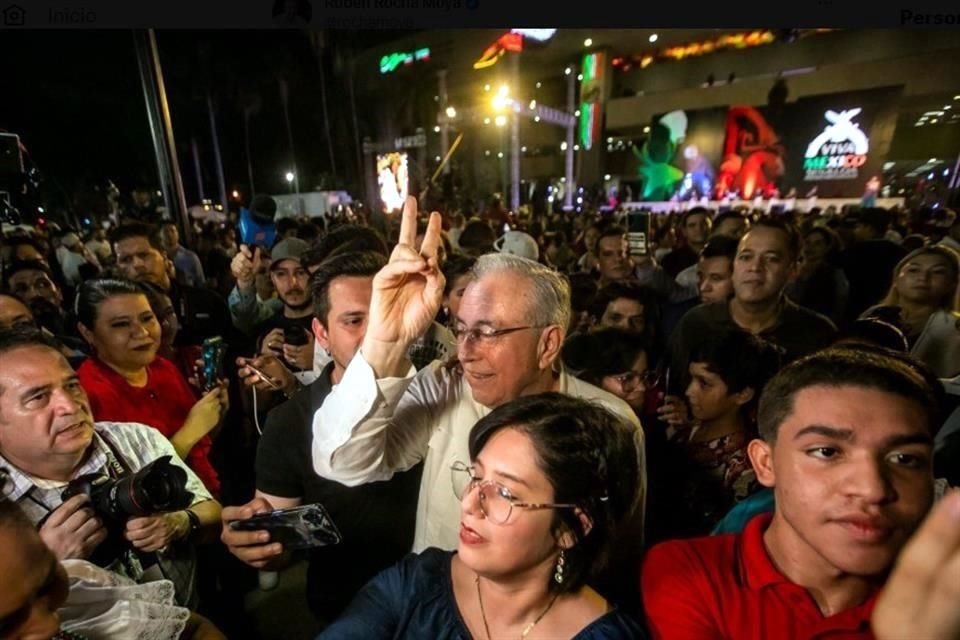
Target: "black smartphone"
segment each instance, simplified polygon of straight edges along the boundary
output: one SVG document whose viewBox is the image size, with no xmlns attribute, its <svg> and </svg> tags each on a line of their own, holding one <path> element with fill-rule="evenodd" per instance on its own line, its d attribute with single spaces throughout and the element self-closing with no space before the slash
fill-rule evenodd
<svg viewBox="0 0 960 640">
<path fill-rule="evenodd" d="M 265 530 L 270 532 L 270 542 L 277 542 L 283 544 L 285 550 L 299 550 L 336 544 L 342 540 L 342 536 L 322 504 L 316 503 L 257 515 L 249 519 L 229 521 L 229 526 L 236 531 L 258 531 Z"/>
<path fill-rule="evenodd" d="M 201 371 L 201 382 L 204 390 L 209 391 L 218 385 L 219 381 L 223 378 L 223 361 L 226 349 L 226 345 L 220 336 L 204 339 L 201 351 L 201 358 L 203 363 Z"/>
<path fill-rule="evenodd" d="M 638 257 L 645 257 L 649 254 L 648 244 L 651 237 L 651 213 L 648 211 L 629 211 L 627 215 L 628 221 L 628 234 L 629 252 L 631 256 Z"/>
<path fill-rule="evenodd" d="M 284 336 L 283 343 L 291 346 L 303 346 L 309 343 L 310 337 L 304 329 L 296 325 L 286 325 L 283 331 Z"/>
</svg>

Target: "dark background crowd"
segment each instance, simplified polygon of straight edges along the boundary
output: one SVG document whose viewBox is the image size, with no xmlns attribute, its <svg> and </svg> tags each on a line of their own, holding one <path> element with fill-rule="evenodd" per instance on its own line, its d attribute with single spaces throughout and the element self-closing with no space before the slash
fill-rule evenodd
<svg viewBox="0 0 960 640">
<path fill-rule="evenodd" d="M 639 580 L 642 553 L 660 541 L 745 531 L 756 514 L 773 513 L 782 500 L 749 448 L 762 434 L 763 390 L 786 366 L 829 348 L 866 351 L 915 366 L 941 406 L 928 409 L 932 434 L 930 472 L 941 487 L 957 484 L 960 465 L 960 221 L 951 209 L 814 208 L 808 211 L 713 210 L 695 207 L 660 215 L 638 210 L 511 213 L 495 198 L 486 204 L 443 210 L 438 221 L 420 215 L 413 244 L 397 215 L 367 220 L 362 211 L 343 208 L 324 218 L 276 218 L 273 242 L 247 246 L 237 232 L 235 211 L 218 222 L 162 220 L 146 203 L 120 205 L 108 227 L 74 229 L 50 223 L 4 227 L 0 305 L 0 367 L 19 376 L 24 360 L 75 379 L 83 390 L 63 386 L 92 418 L 96 450 L 64 474 L 55 466 L 61 441 L 76 426 L 51 409 L 51 450 L 10 437 L 9 425 L 0 425 L 0 464 L 8 474 L 4 493 L 18 504 L 58 560 L 84 559 L 141 583 L 149 583 L 153 565 L 176 587 L 170 606 L 194 611 L 186 630 L 204 638 L 214 624 L 229 637 L 311 637 L 326 627 L 330 637 L 350 637 L 364 628 L 330 624 L 369 593 L 363 585 L 414 550 L 423 551 L 445 537 L 431 531 L 434 453 L 405 457 L 377 482 L 371 473 L 353 482 L 340 470 L 320 474 L 321 407 L 362 405 L 365 395 L 344 399 L 337 391 L 360 388 L 354 358 L 360 346 L 377 378 L 384 378 L 366 333 L 391 264 L 423 259 L 418 274 L 443 273 L 439 307 L 416 335 L 394 335 L 417 370 L 460 366 L 489 433 L 470 445 L 469 491 L 480 485 L 484 517 L 495 520 L 497 500 L 473 474 L 484 454 L 509 455 L 502 424 L 563 419 L 563 398 L 499 415 L 521 393 L 499 397 L 489 375 L 561 374 L 625 408 L 620 418 L 642 426 L 639 459 L 628 496 L 642 495 L 629 525 L 612 546 L 607 571 L 589 575 L 590 585 L 635 621 L 592 637 L 629 637 L 645 627 L 656 637 L 680 637 L 649 606 L 666 598 Z M 61 499 L 60 487 L 102 455 L 109 477 L 125 477 L 165 454 L 188 474 L 189 504 L 115 525 L 80 498 Z M 467 287 L 510 269 L 527 270 L 534 285 L 568 291 L 555 315 L 506 325 L 479 314 Z M 337 544 L 291 553 L 250 532 L 238 538 L 229 523 L 264 511 L 322 503 L 343 539 Z M 472 350 L 501 348 L 509 333 L 559 324 L 556 335 L 543 331 L 534 363 L 521 349 L 474 361 Z M 480 618 L 463 608 L 466 628 L 499 628 L 491 603 L 485 611 L 477 575 Z M 28 400 L 17 410 L 5 388 L 0 421 L 30 420 Z M 205 359 L 211 338 L 222 339 L 222 365 L 212 380 Z M 519 284 L 514 298 L 499 298 L 507 314 L 527 303 Z M 618 426 L 595 446 L 603 467 Z M 458 540 L 465 563 L 472 543 L 470 527 Z M 489 256 L 514 256 L 539 265 L 498 263 Z M 551 444 L 529 433 L 540 459 Z M 268 197 L 249 204 L 270 217 Z M 570 575 L 584 570 L 570 550 Z M 4 358 L 29 347 L 31 358 Z M 39 352 L 41 338 L 55 351 Z"/>
</svg>

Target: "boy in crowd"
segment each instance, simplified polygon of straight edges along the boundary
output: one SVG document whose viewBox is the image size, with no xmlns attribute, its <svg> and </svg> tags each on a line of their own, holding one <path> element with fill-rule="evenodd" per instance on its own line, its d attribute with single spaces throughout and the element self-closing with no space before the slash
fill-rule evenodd
<svg viewBox="0 0 960 640">
<path fill-rule="evenodd" d="M 850 638 L 870 638 L 870 616 L 877 595 L 897 555 L 933 503 L 933 436 L 939 422 L 938 399 L 927 375 L 907 358 L 888 352 L 833 348 L 797 361 L 779 372 L 764 390 L 758 414 L 760 437 L 748 444 L 748 453 L 760 483 L 775 490 L 775 513 L 755 516 L 740 534 L 671 541 L 653 548 L 644 562 L 641 583 L 648 624 L 654 638 L 814 638 L 835 634 Z"/>
</svg>

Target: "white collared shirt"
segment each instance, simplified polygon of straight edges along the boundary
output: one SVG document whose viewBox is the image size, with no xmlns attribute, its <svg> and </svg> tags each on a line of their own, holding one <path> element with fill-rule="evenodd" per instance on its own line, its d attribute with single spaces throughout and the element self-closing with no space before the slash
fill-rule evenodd
<svg viewBox="0 0 960 640">
<path fill-rule="evenodd" d="M 418 502 L 413 552 L 419 552 L 431 546 L 453 551 L 457 547 L 460 517 L 460 501 L 454 496 L 449 467 L 456 461 L 469 461 L 468 438 L 471 428 L 491 410 L 475 401 L 470 388 L 458 369 L 444 366 L 438 361 L 418 372 L 411 366 L 405 377 L 376 379 L 375 373 L 359 351 L 348 366 L 340 383 L 334 388 L 314 415 L 312 457 L 315 471 L 321 476 L 351 486 L 389 479 L 394 473 L 410 469 L 423 459 L 424 465 Z M 572 396 L 594 401 L 636 426 L 641 480 L 638 517 L 641 525 L 646 489 L 643 431 L 634 413 L 624 401 L 605 391 L 561 372 L 558 391 Z"/>
</svg>

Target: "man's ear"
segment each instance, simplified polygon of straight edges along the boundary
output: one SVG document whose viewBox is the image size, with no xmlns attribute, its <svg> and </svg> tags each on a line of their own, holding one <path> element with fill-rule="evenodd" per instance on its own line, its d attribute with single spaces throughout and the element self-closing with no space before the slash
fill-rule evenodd
<svg viewBox="0 0 960 640">
<path fill-rule="evenodd" d="M 753 467 L 759 483 L 766 487 L 775 487 L 775 473 L 773 461 L 773 446 L 761 439 L 754 439 L 747 445 L 747 453 Z"/>
<path fill-rule="evenodd" d="M 541 370 L 551 368 L 559 356 L 564 340 L 564 333 L 565 329 L 558 326 L 551 326 L 546 329 L 541 337 L 538 347 L 538 365 Z"/>
<path fill-rule="evenodd" d="M 561 549 L 568 550 L 572 548 L 576 543 L 573 535 L 567 527 L 563 525 L 557 538 L 558 545 Z M 579 508 L 575 508 L 574 512 L 580 522 L 584 538 L 588 535 L 592 529 L 593 524 L 591 519 L 588 514 Z"/>
<path fill-rule="evenodd" d="M 750 402 L 753 398 L 755 394 L 755 390 L 751 387 L 747 387 L 742 390 L 734 395 L 734 399 L 738 406 L 743 406 Z"/>
<path fill-rule="evenodd" d="M 327 329 L 317 318 L 313 318 L 311 326 L 312 332 L 315 337 L 323 349 L 329 351 L 330 348 L 329 333 Z"/>
</svg>

